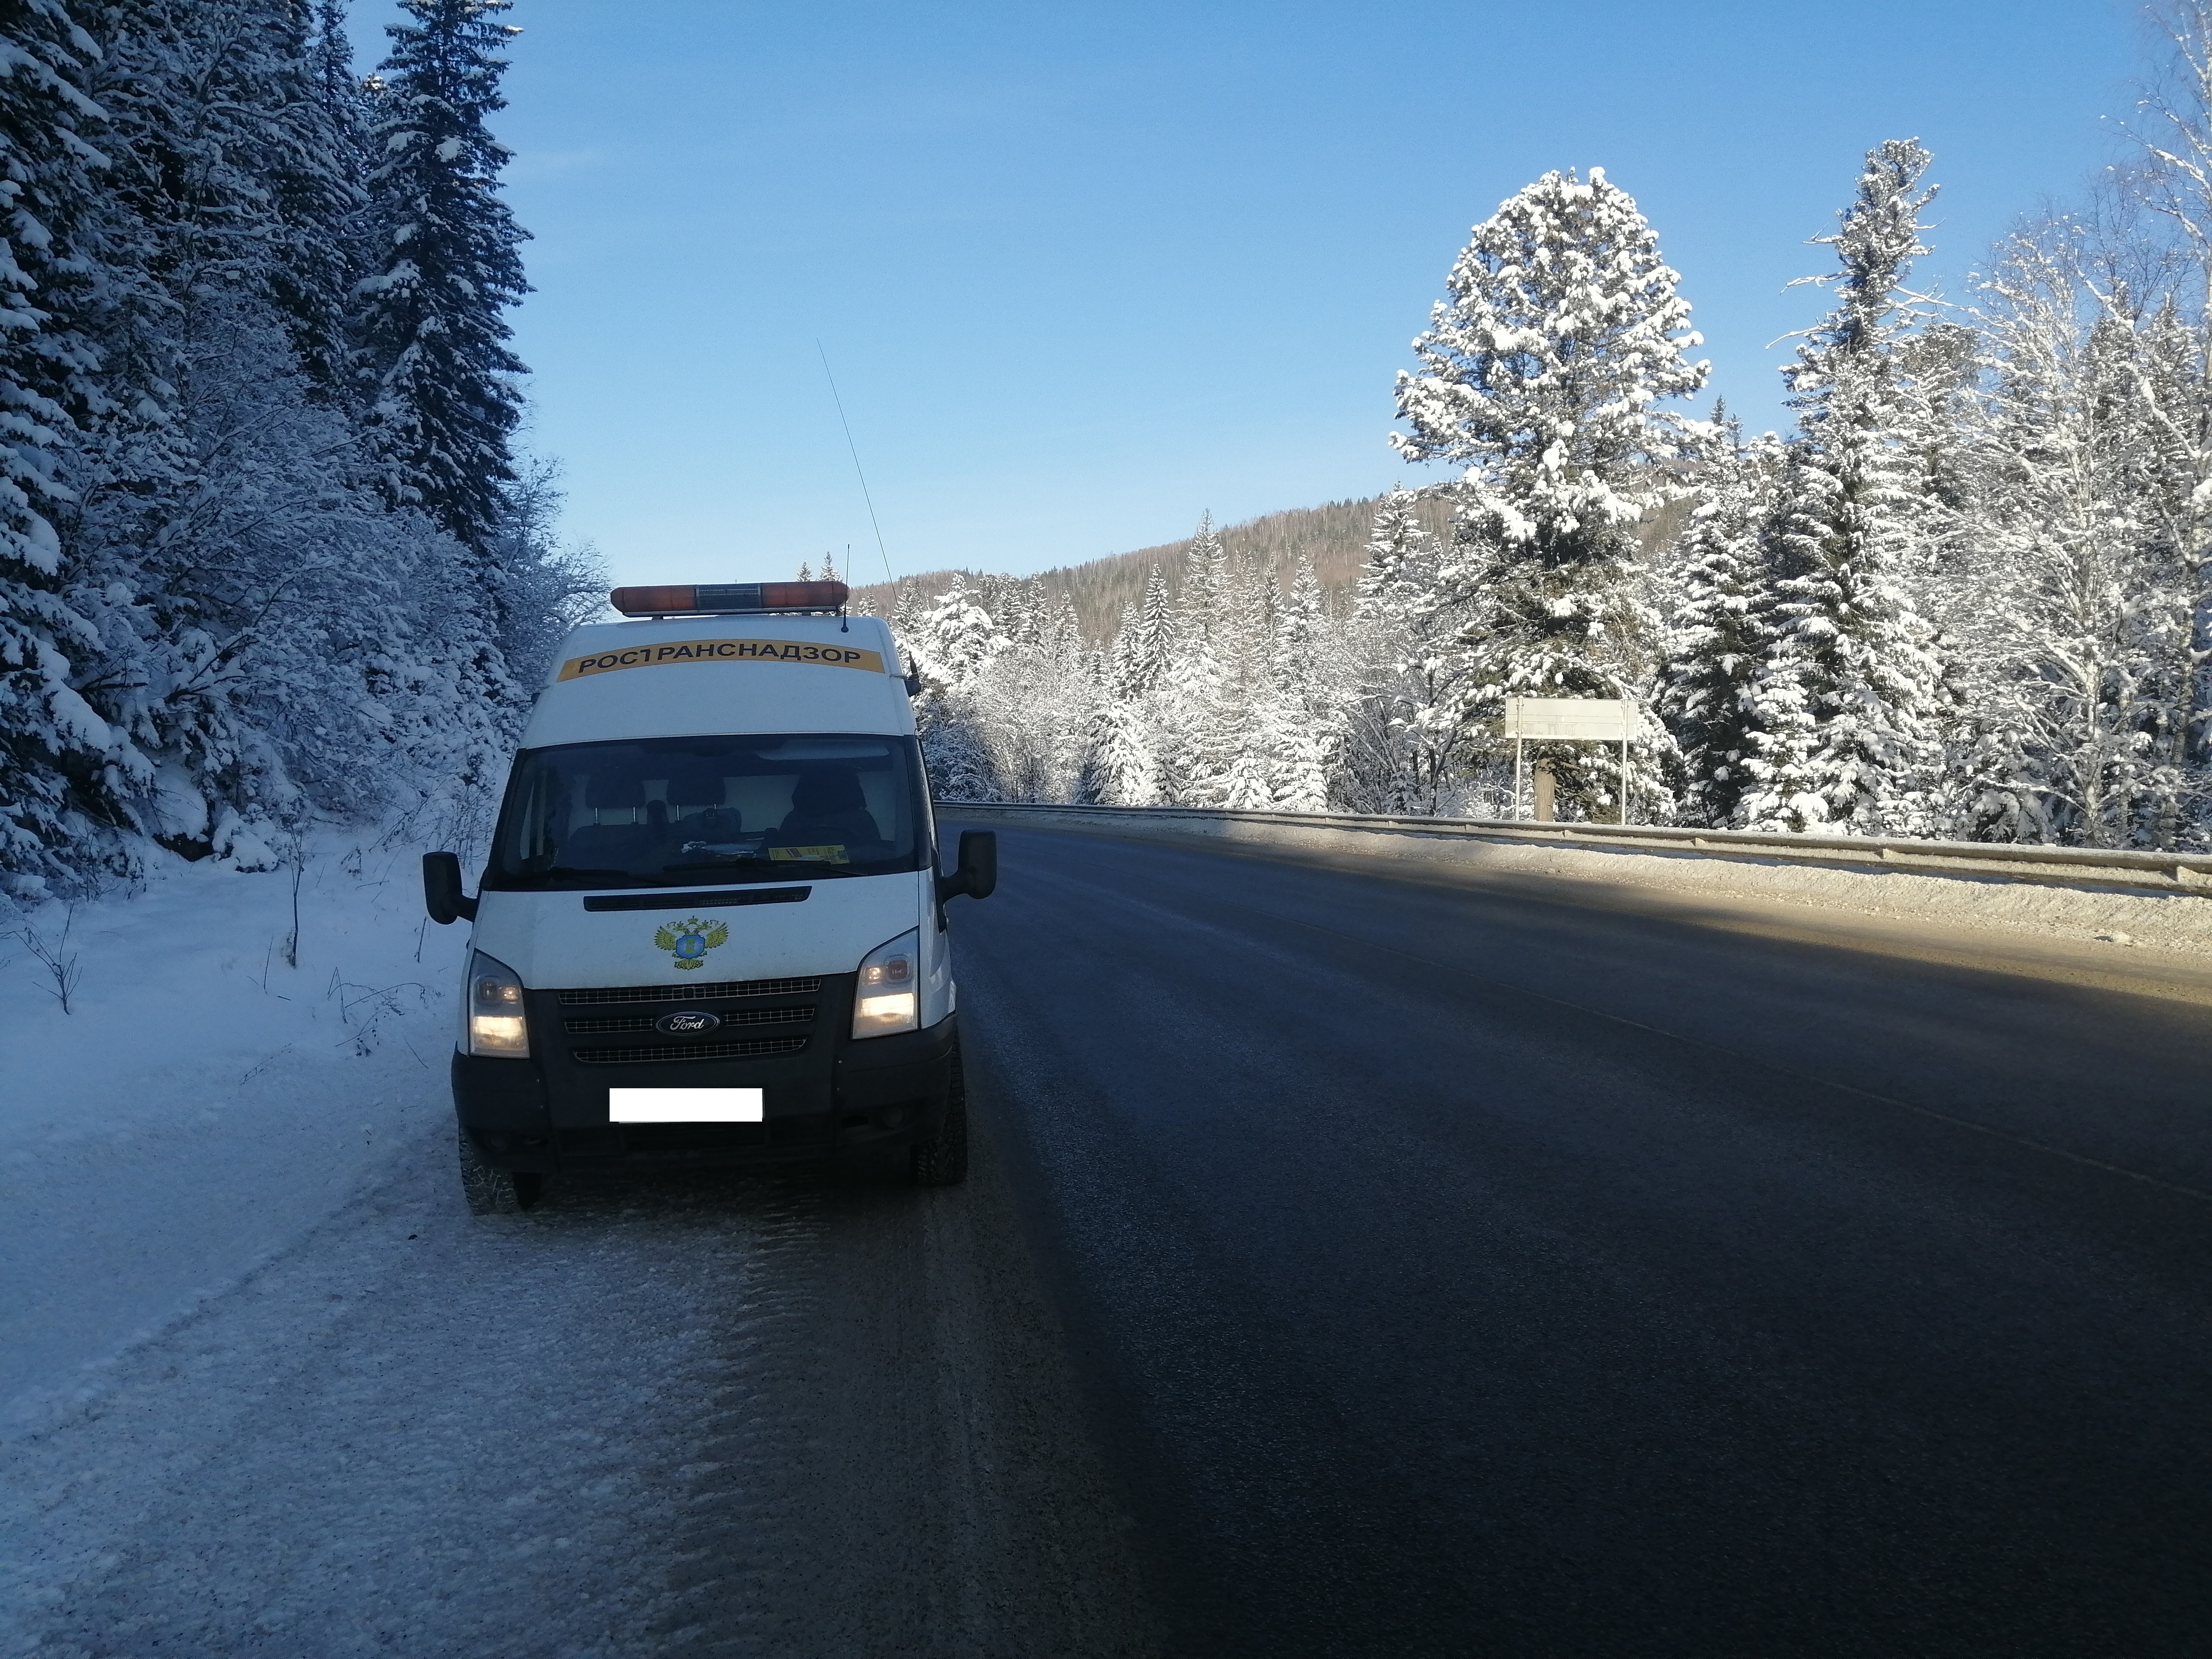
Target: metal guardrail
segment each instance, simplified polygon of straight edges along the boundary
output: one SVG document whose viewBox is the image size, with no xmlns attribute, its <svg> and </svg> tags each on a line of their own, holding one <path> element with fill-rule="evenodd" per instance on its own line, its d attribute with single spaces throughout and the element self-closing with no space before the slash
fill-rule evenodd
<svg viewBox="0 0 2212 1659">
<path fill-rule="evenodd" d="M 2212 854 L 2073 848 L 2032 845 L 1688 829 L 1674 827 L 1170 807 L 1096 806 L 1029 803 L 939 802 L 950 813 L 1054 816 L 1105 824 L 1115 819 L 1167 828 L 1178 820 L 1215 824 L 1240 823 L 1567 846 L 1581 849 L 1674 853 L 1725 859 L 1992 877 L 2078 886 L 2121 886 L 2212 896 Z"/>
</svg>

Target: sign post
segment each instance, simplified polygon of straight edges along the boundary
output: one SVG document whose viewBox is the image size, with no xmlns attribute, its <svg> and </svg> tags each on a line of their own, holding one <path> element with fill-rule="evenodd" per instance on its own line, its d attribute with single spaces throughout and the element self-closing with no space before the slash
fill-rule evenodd
<svg viewBox="0 0 2212 1659">
<path fill-rule="evenodd" d="M 1618 699 L 1508 697 L 1505 701 L 1504 732 L 1515 739 L 1515 817 L 1521 817 L 1525 743 L 1528 741 L 1580 741 L 1619 742 L 1621 754 L 1620 823 L 1628 823 L 1629 745 L 1638 729 L 1639 715 L 1635 703 Z"/>
</svg>

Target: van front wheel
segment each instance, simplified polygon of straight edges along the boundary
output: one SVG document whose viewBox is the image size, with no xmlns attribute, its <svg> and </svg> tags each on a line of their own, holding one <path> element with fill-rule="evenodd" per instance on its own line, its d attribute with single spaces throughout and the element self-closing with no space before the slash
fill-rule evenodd
<svg viewBox="0 0 2212 1659">
<path fill-rule="evenodd" d="M 459 1163 L 464 1195 L 471 1215 L 512 1214 L 529 1209 L 538 1198 L 542 1182 L 540 1175 L 499 1169 L 484 1162 L 465 1129 L 459 1131 Z"/>
<path fill-rule="evenodd" d="M 963 1073 L 957 1047 L 953 1052 L 946 1107 L 936 1135 L 912 1147 L 911 1176 L 915 1185 L 923 1187 L 950 1187 L 963 1182 L 968 1169 L 968 1127 Z"/>
</svg>

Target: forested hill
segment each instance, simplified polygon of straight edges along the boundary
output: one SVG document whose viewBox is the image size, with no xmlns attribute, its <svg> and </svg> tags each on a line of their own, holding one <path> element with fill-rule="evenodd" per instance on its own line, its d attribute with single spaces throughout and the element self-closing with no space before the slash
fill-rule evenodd
<svg viewBox="0 0 2212 1659">
<path fill-rule="evenodd" d="M 1325 588 L 1340 592 L 1357 580 L 1380 498 L 1328 502 L 1317 507 L 1279 511 L 1219 530 L 1220 541 L 1233 559 L 1263 560 L 1288 586 L 1300 554 L 1311 557 Z M 1046 571 L 1036 579 L 1055 603 L 1063 596 L 1073 602 L 1085 638 L 1097 643 L 1112 636 L 1124 606 L 1139 603 L 1149 570 L 1159 567 L 1172 593 L 1180 598 L 1190 538 Z M 866 609 L 888 615 L 896 594 L 891 584 L 877 583 L 855 590 Z M 945 591 L 954 572 L 938 569 L 903 579 L 930 596 Z M 1420 512 L 1431 529 L 1441 530 L 1449 520 L 1449 504 L 1440 501 L 1422 503 Z"/>
<path fill-rule="evenodd" d="M 1382 496 L 1279 511 L 1217 530 L 1221 544 L 1233 560 L 1260 562 L 1288 588 L 1301 555 L 1310 557 L 1340 613 L 1348 609 L 1348 594 L 1360 574 Z M 1180 600 L 1192 538 L 1041 572 L 1035 579 L 1053 603 L 1065 598 L 1073 602 L 1085 638 L 1096 644 L 1111 639 L 1124 606 L 1139 603 L 1149 570 L 1159 568 L 1173 596 Z M 1647 551 L 1673 541 L 1686 515 L 1687 503 L 1674 501 L 1653 514 L 1642 535 Z M 875 583 L 854 588 L 860 608 L 888 615 L 896 593 L 894 584 Z M 1414 510 L 1422 525 L 1439 536 L 1449 526 L 1450 503 L 1438 497 L 1420 501 Z M 954 571 L 939 568 L 901 580 L 934 597 L 950 586 Z"/>
</svg>

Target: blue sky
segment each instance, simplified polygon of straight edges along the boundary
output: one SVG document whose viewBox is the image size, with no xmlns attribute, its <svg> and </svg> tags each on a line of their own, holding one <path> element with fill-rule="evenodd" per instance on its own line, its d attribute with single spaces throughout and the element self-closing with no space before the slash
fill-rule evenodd
<svg viewBox="0 0 2212 1659">
<path fill-rule="evenodd" d="M 1864 0 L 1745 4 L 1654 0 L 1576 4 L 1024 4 L 714 0 L 521 0 L 501 136 L 517 153 L 509 186 L 537 291 L 515 319 L 536 400 L 532 444 L 565 467 L 569 535 L 597 544 L 618 580 L 761 579 L 849 543 L 859 579 L 883 570 L 815 344 L 830 354 L 896 568 L 1036 569 L 1181 537 L 1206 507 L 1223 520 L 1380 490 L 1407 471 L 1388 451 L 1391 383 L 1473 222 L 1547 168 L 1600 165 L 1644 208 L 1695 308 L 1718 391 L 1759 425 L 1779 422 L 1777 339 L 1822 310 L 1822 290 L 1784 287 L 1829 259 L 1805 240 L 1830 228 L 1869 145 L 1916 135 L 1936 155 L 1936 277 L 1955 296 L 1995 236 L 2111 161 L 2143 45 L 2132 7 L 2112 0 Z M 356 10 L 362 58 L 381 56 L 380 6 Z"/>
</svg>

